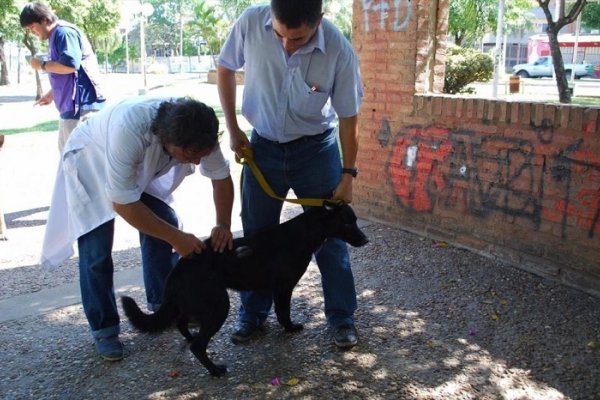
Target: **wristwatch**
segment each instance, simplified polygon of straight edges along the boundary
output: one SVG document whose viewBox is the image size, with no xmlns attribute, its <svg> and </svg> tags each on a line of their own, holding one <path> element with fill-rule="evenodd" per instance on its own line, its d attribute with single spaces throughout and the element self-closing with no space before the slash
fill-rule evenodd
<svg viewBox="0 0 600 400">
<path fill-rule="evenodd" d="M 351 175 L 351 176 L 355 178 L 356 177 L 358 172 L 357 168 L 342 168 L 342 173 L 346 173 Z"/>
<path fill-rule="evenodd" d="M 47 61 L 43 60 L 45 61 L 41 61 L 40 66 L 41 70 L 45 71 L 46 69 L 46 67 Z"/>
</svg>

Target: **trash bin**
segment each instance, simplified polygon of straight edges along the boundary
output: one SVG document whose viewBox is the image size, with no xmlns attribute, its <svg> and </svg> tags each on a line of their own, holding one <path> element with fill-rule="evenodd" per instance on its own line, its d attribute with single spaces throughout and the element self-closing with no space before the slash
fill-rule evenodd
<svg viewBox="0 0 600 400">
<path fill-rule="evenodd" d="M 509 93 L 519 93 L 520 89 L 520 78 L 519 76 L 511 75 L 509 78 Z"/>
<path fill-rule="evenodd" d="M 574 96 L 574 91 L 575 83 L 571 81 L 568 81 L 568 90 L 571 96 Z"/>
</svg>

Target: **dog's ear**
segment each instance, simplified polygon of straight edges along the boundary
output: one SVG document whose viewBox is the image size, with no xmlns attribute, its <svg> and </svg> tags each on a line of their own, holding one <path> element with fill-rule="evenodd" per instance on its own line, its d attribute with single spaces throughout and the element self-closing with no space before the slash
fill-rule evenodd
<svg viewBox="0 0 600 400">
<path fill-rule="evenodd" d="M 238 259 L 242 259 L 252 255 L 253 253 L 254 255 L 254 250 L 249 246 L 242 246 L 235 248 L 235 252 Z"/>
</svg>

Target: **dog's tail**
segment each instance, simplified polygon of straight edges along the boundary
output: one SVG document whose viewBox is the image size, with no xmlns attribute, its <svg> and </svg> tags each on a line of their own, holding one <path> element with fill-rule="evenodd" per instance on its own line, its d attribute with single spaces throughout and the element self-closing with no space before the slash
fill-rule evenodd
<svg viewBox="0 0 600 400">
<path fill-rule="evenodd" d="M 178 314 L 177 307 L 173 304 L 167 303 L 163 303 L 155 313 L 151 314 L 147 314 L 143 312 L 132 298 L 125 296 L 121 298 L 123 308 L 127 317 L 133 326 L 140 331 L 145 332 L 160 332 L 170 327 L 174 322 Z"/>
</svg>

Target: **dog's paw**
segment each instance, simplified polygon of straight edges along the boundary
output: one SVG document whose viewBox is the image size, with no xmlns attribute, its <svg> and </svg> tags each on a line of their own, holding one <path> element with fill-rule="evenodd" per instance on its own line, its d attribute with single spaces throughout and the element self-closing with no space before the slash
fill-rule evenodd
<svg viewBox="0 0 600 400">
<path fill-rule="evenodd" d="M 184 336 L 185 340 L 188 342 L 192 342 L 198 337 L 198 333 L 189 333 L 189 336 L 185 335 Z"/>
<path fill-rule="evenodd" d="M 211 368 L 209 372 L 210 372 L 211 375 L 215 377 L 219 377 L 227 373 L 227 367 L 224 365 L 214 365 L 214 368 Z"/>
<path fill-rule="evenodd" d="M 301 324 L 295 324 L 293 323 L 284 327 L 287 332 L 295 332 L 299 331 L 303 329 L 303 325 Z"/>
</svg>

